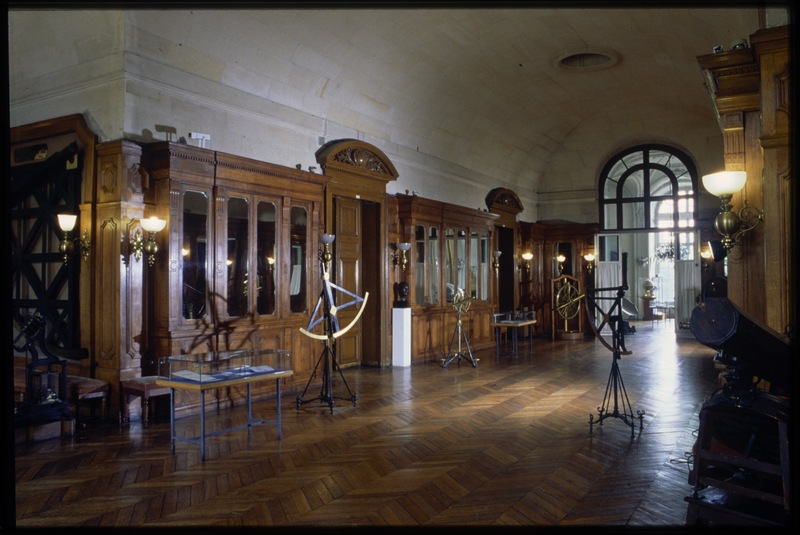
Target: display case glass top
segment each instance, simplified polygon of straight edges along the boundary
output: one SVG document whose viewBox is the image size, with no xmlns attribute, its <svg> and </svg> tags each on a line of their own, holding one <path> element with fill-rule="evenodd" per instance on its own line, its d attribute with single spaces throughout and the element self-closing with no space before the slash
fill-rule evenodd
<svg viewBox="0 0 800 535">
<path fill-rule="evenodd" d="M 192 385 L 216 384 L 222 382 L 245 382 L 249 380 L 266 376 L 292 375 L 291 351 L 278 349 L 266 350 L 243 349 L 239 350 L 162 357 L 160 361 L 160 379 Z"/>
</svg>

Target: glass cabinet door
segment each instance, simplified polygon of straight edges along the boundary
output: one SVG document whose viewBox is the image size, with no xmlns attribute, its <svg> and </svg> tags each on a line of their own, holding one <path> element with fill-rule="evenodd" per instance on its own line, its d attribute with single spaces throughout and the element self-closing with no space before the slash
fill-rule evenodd
<svg viewBox="0 0 800 535">
<path fill-rule="evenodd" d="M 489 258 L 489 248 L 488 250 L 489 239 L 487 234 L 484 233 L 480 235 L 479 250 L 477 254 L 478 266 L 479 270 L 477 278 L 479 284 L 477 294 L 477 298 L 481 300 L 489 300 L 489 275 L 490 271 Z"/>
<path fill-rule="evenodd" d="M 258 201 L 256 217 L 257 221 L 256 229 L 257 251 L 257 267 L 256 311 L 260 315 L 271 315 L 275 313 L 276 307 L 275 289 L 276 285 L 275 270 L 277 264 L 276 251 L 276 206 L 274 202 Z"/>
<path fill-rule="evenodd" d="M 289 285 L 290 303 L 290 310 L 294 313 L 301 313 L 306 311 L 306 269 L 307 227 L 307 212 L 304 207 L 294 206 L 290 210 L 291 226 L 290 263 L 290 281 Z"/>
<path fill-rule="evenodd" d="M 455 261 L 457 278 L 456 279 L 456 293 L 462 293 L 466 292 L 467 286 L 467 273 L 466 237 L 466 232 L 463 230 L 458 230 L 456 236 L 456 250 Z"/>
<path fill-rule="evenodd" d="M 455 231 L 451 228 L 445 230 L 445 253 L 444 262 L 446 293 L 446 303 L 453 303 L 456 290 L 457 278 L 456 268 L 457 262 L 455 247 Z"/>
<path fill-rule="evenodd" d="M 415 231 L 415 255 L 414 259 L 415 265 L 415 283 L 414 294 L 415 304 L 421 306 L 426 304 L 426 268 L 425 264 L 426 236 L 425 227 L 421 225 L 417 225 Z"/>
<path fill-rule="evenodd" d="M 246 199 L 238 197 L 230 197 L 227 202 L 227 255 L 226 259 L 227 273 L 227 314 L 232 317 L 247 315 L 248 310 L 249 278 L 248 274 L 249 262 L 249 204 Z"/>
<path fill-rule="evenodd" d="M 438 228 L 432 225 L 428 230 L 428 264 L 427 271 L 428 293 L 427 291 L 428 301 L 426 304 L 439 304 L 439 249 Z"/>
<path fill-rule="evenodd" d="M 182 293 L 182 314 L 185 319 L 195 319 L 204 317 L 207 312 L 207 296 L 208 225 L 209 198 L 205 192 L 188 190 L 183 195 L 183 244 L 181 249 L 183 282 Z"/>
</svg>

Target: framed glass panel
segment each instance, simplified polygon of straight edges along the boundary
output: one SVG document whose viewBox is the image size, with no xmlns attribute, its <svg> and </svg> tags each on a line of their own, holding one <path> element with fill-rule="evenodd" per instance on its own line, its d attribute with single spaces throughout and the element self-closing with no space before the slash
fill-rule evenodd
<svg viewBox="0 0 800 535">
<path fill-rule="evenodd" d="M 619 226 L 617 218 L 617 204 L 605 204 L 603 208 L 604 212 L 604 216 L 605 228 L 614 230 L 619 229 Z"/>
<path fill-rule="evenodd" d="M 479 284 L 477 294 L 477 298 L 481 300 L 488 300 L 489 296 L 489 275 L 490 271 L 488 245 L 488 234 L 482 234 L 480 238 L 478 257 L 479 265 L 479 274 L 477 278 Z"/>
<path fill-rule="evenodd" d="M 457 276 L 456 283 L 456 292 L 465 292 L 467 289 L 467 267 L 466 244 L 466 232 L 460 229 L 457 233 L 457 245 L 455 263 L 457 268 L 456 272 Z"/>
<path fill-rule="evenodd" d="M 620 261 L 619 250 L 619 236 L 599 236 L 598 240 L 600 253 L 599 256 L 599 261 Z"/>
<path fill-rule="evenodd" d="M 454 299 L 457 283 L 457 275 L 456 271 L 457 261 L 457 257 L 455 249 L 455 231 L 452 229 L 446 229 L 445 234 L 445 256 L 444 260 L 445 264 L 446 301 L 451 304 Z"/>
<path fill-rule="evenodd" d="M 228 210 L 227 229 L 227 311 L 229 316 L 242 316 L 248 313 L 249 276 L 249 204 L 246 199 L 237 197 L 230 197 L 227 203 Z"/>
<path fill-rule="evenodd" d="M 429 301 L 425 304 L 439 304 L 439 249 L 438 228 L 434 226 L 430 226 L 428 232 L 428 261 L 427 274 L 428 290 L 427 294 Z"/>
<path fill-rule="evenodd" d="M 290 213 L 291 224 L 290 263 L 290 281 L 289 285 L 290 309 L 292 313 L 301 313 L 306 311 L 306 271 L 305 266 L 307 243 L 307 212 L 304 207 L 292 206 Z"/>
<path fill-rule="evenodd" d="M 414 293 L 415 304 L 420 306 L 426 303 L 426 268 L 425 264 L 426 238 L 425 227 L 421 225 L 417 225 L 415 231 L 415 246 L 414 251 L 415 273 L 415 284 Z"/>
<path fill-rule="evenodd" d="M 275 243 L 276 239 L 276 206 L 273 202 L 259 201 L 257 207 L 257 224 L 256 228 L 257 236 L 257 277 L 258 283 L 256 303 L 256 310 L 259 315 L 267 315 L 274 314 L 276 309 L 275 286 L 275 270 L 277 262 Z"/>
<path fill-rule="evenodd" d="M 469 287 L 470 291 L 469 295 L 474 299 L 479 298 L 480 283 L 479 274 L 479 256 L 480 252 L 478 235 L 476 232 L 472 232 L 470 236 L 469 261 Z"/>
<path fill-rule="evenodd" d="M 181 252 L 182 260 L 183 290 L 182 314 L 185 319 L 203 318 L 207 312 L 207 252 L 207 242 L 209 201 L 207 195 L 202 192 L 189 190 L 183 194 L 183 243 Z"/>
<path fill-rule="evenodd" d="M 645 229 L 645 207 L 643 202 L 627 202 L 622 204 L 623 214 L 623 228 L 628 229 Z"/>
</svg>

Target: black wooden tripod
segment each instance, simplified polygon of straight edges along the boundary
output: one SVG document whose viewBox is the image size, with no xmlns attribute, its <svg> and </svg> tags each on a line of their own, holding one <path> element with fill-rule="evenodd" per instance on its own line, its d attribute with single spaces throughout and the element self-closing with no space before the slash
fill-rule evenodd
<svg viewBox="0 0 800 535">
<path fill-rule="evenodd" d="M 601 425 L 606 418 L 619 418 L 631 428 L 631 438 L 633 438 L 635 430 L 634 418 L 638 418 L 640 431 L 643 427 L 643 419 L 644 411 L 638 411 L 635 417 L 623 382 L 618 363 L 623 354 L 632 354 L 625 348 L 624 331 L 622 327 L 622 302 L 627 286 L 609 288 L 599 288 L 588 291 L 586 295 L 586 305 L 593 331 L 598 340 L 612 352 L 613 359 L 603 401 L 597 410 L 599 415 L 598 420 L 590 413 L 590 434 L 595 423 Z M 603 338 L 601 332 L 606 325 L 610 328 L 612 342 L 610 346 Z M 601 300 L 612 300 L 611 306 L 604 312 L 597 302 Z M 615 297 L 604 297 L 596 295 L 603 292 L 615 292 Z M 598 316 L 602 318 L 598 326 L 596 320 Z"/>
<path fill-rule="evenodd" d="M 319 299 L 324 303 L 324 347 L 306 386 L 302 394 L 297 399 L 298 409 L 302 404 L 317 400 L 328 404 L 332 414 L 335 405 L 334 398 L 351 401 L 356 407 L 357 396 L 352 393 L 336 360 L 336 342 L 334 335 L 335 318 L 331 312 L 330 290 L 323 289 Z M 322 365 L 322 381 L 319 396 L 305 401 L 304 397 L 316 375 Z M 349 396 L 345 397 L 337 397 L 333 395 L 332 377 L 334 369 L 338 372 Z"/>
<path fill-rule="evenodd" d="M 346 333 L 357 322 L 364 310 L 369 294 L 365 293 L 363 298 L 330 282 L 330 273 L 328 269 L 332 259 L 330 245 L 334 239 L 333 235 L 325 234 L 320 237 L 321 248 L 318 254 L 322 273 L 323 287 L 307 329 L 300 329 L 301 333 L 309 337 L 324 342 L 324 348 L 302 394 L 297 397 L 297 409 L 303 404 L 316 400 L 327 403 L 332 414 L 335 405 L 333 392 L 332 379 L 334 369 L 338 372 L 349 396 L 336 398 L 350 401 L 356 406 L 357 397 L 351 390 L 344 377 L 336 359 L 336 339 Z M 338 310 L 361 303 L 361 307 L 353 320 L 345 328 L 340 328 L 337 314 Z M 319 395 L 313 399 L 307 400 L 303 399 L 318 371 L 322 364 L 322 383 Z M 333 296 L 333 288 L 351 296 L 351 300 L 336 307 Z M 324 335 L 319 335 L 311 332 L 319 323 L 323 323 Z"/>
</svg>

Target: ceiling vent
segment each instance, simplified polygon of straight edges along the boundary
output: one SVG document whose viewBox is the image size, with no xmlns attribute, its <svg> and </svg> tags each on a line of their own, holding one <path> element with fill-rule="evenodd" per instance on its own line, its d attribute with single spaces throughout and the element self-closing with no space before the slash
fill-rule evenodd
<svg viewBox="0 0 800 535">
<path fill-rule="evenodd" d="M 582 47 L 580 48 L 563 50 L 554 55 L 551 60 L 551 64 L 558 69 L 574 72 L 596 71 L 610 68 L 614 66 L 619 62 L 620 58 L 619 54 L 611 50 L 591 47 Z"/>
</svg>

